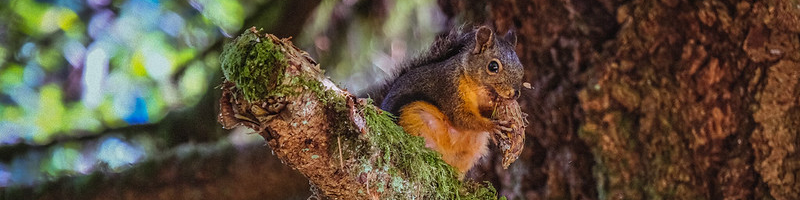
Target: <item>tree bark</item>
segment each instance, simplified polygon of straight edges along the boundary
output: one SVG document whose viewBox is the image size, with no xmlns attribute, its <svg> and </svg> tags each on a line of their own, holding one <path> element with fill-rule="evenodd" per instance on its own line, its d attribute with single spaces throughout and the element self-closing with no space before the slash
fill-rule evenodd
<svg viewBox="0 0 800 200">
<path fill-rule="evenodd" d="M 527 69 L 525 77 L 535 88 L 524 93 L 520 102 L 532 125 L 527 130 L 529 142 L 515 167 L 520 170 L 508 172 L 499 170 L 497 159 L 490 160 L 481 172 L 496 184 L 501 194 L 511 198 L 538 199 L 587 199 L 604 198 L 637 199 L 795 199 L 800 198 L 800 155 L 797 150 L 800 145 L 800 47 L 800 5 L 797 1 L 683 1 L 673 0 L 651 1 L 574 0 L 568 1 L 542 0 L 504 0 L 491 2 L 485 7 L 456 7 L 451 16 L 479 16 L 477 20 L 493 24 L 501 31 L 513 29 L 519 32 L 517 52 Z M 460 3 L 440 0 L 444 7 Z"/>
</svg>

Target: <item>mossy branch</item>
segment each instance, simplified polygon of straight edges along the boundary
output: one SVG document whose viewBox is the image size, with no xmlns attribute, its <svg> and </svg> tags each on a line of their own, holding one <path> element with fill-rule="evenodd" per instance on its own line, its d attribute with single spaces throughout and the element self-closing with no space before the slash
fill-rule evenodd
<svg viewBox="0 0 800 200">
<path fill-rule="evenodd" d="M 287 164 L 305 175 L 320 191 L 319 197 L 347 199 L 496 199 L 497 195 L 493 187 L 471 182 L 459 181 L 457 173 L 440 158 L 439 154 L 424 147 L 424 142 L 422 138 L 406 134 L 403 129 L 395 124 L 392 116 L 371 105 L 367 99 L 359 99 L 340 89 L 325 77 L 318 64 L 303 51 L 298 49 L 287 39 L 281 39 L 269 34 L 260 34 L 254 27 L 225 46 L 221 59 L 226 80 L 222 87 L 223 92 L 220 102 L 219 122 L 226 128 L 245 126 L 252 128 L 264 137 L 277 156 Z"/>
</svg>

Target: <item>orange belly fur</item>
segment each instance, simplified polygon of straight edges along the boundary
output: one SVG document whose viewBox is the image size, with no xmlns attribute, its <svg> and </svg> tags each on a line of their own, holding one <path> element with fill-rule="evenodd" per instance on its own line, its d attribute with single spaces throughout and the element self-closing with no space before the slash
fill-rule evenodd
<svg viewBox="0 0 800 200">
<path fill-rule="evenodd" d="M 460 130 L 452 126 L 452 124 L 444 114 L 436 107 L 426 102 L 418 101 L 409 104 L 401 108 L 399 120 L 398 124 L 403 127 L 407 133 L 419 136 L 425 138 L 426 146 L 442 154 L 442 159 L 449 164 L 457 169 L 462 176 L 487 152 L 488 134 L 486 131 L 478 130 Z"/>
</svg>

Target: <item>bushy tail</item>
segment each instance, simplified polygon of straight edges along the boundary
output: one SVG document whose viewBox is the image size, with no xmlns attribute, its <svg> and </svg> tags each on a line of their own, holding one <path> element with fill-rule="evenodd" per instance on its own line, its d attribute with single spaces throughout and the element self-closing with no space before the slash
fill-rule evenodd
<svg viewBox="0 0 800 200">
<path fill-rule="evenodd" d="M 471 32 L 465 33 L 464 30 L 465 25 L 453 28 L 449 31 L 438 35 L 430 47 L 412 59 L 409 59 L 396 66 L 394 71 L 382 81 L 377 84 L 372 85 L 361 91 L 357 96 L 361 98 L 369 98 L 373 99 L 373 104 L 379 107 L 383 101 L 394 80 L 414 69 L 435 63 L 442 62 L 462 52 L 470 41 L 475 42 L 468 36 Z"/>
</svg>

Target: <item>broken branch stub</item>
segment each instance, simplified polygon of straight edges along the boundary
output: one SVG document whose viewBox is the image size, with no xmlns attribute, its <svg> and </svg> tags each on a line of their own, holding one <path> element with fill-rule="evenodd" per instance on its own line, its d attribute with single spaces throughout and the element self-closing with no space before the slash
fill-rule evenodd
<svg viewBox="0 0 800 200">
<path fill-rule="evenodd" d="M 220 59 L 226 80 L 221 89 L 219 121 L 227 130 L 241 125 L 253 129 L 265 138 L 277 157 L 307 177 L 320 192 L 319 197 L 346 199 L 497 199 L 496 192 L 492 187 L 470 181 L 464 182 L 458 180 L 457 173 L 441 159 L 439 154 L 424 147 L 423 139 L 403 132 L 390 115 L 340 89 L 324 76 L 317 63 L 305 52 L 297 48 L 287 39 L 281 39 L 269 34 L 260 34 L 254 27 L 226 45 Z"/>
</svg>

